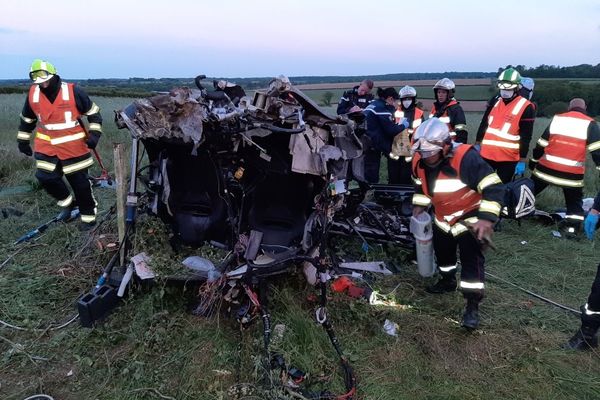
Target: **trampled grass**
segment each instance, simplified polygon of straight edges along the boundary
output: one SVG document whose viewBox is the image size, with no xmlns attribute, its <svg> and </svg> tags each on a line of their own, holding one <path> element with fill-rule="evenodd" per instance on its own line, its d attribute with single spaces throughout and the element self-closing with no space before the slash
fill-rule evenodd
<svg viewBox="0 0 600 400">
<path fill-rule="evenodd" d="M 19 168 L 9 169 L 2 181 L 2 192 L 15 185 L 27 184 L 31 191 L 0 196 L 0 208 L 8 213 L 0 216 L 0 264 L 11 257 L 0 269 L 0 319 L 19 326 L 43 329 L 35 332 L 16 331 L 0 325 L 0 399 L 21 400 L 35 393 L 45 392 L 60 400 L 81 399 L 227 399 L 290 398 L 280 393 L 267 395 L 263 388 L 261 321 L 240 333 L 233 319 L 222 316 L 204 320 L 188 312 L 195 299 L 195 290 L 159 286 L 133 293 L 105 323 L 93 330 L 81 328 L 77 322 L 59 330 L 45 330 L 52 322 L 66 322 L 75 312 L 74 304 L 78 296 L 91 288 L 110 255 L 98 249 L 94 241 L 70 224 L 58 224 L 37 240 L 20 248 L 11 245 L 19 235 L 56 215 L 54 203 L 34 183 L 31 161 L 17 153 L 14 143 L 22 97 L 0 97 L 0 145 L 3 153 L 0 165 L 18 163 Z M 458 326 L 464 301 L 458 293 L 432 297 L 423 291 L 427 281 L 420 278 L 402 250 L 376 247 L 363 258 L 392 260 L 402 271 L 389 278 L 374 277 L 368 284 L 383 294 L 396 290 L 387 297 L 407 307 L 375 306 L 340 295 L 332 295 L 329 311 L 343 348 L 358 376 L 358 399 L 595 399 L 600 397 L 599 352 L 577 353 L 558 349 L 580 323 L 575 316 L 542 303 L 502 283 L 488 280 L 486 301 L 482 305 L 482 328 L 470 335 Z M 506 222 L 494 238 L 498 250 L 487 254 L 489 271 L 545 296 L 576 308 L 585 301 L 598 262 L 596 243 L 583 240 L 578 242 L 552 237 L 553 226 L 544 226 L 534 221 Z M 273 348 L 284 355 L 288 363 L 309 373 L 308 386 L 314 390 L 329 388 L 340 394 L 343 388 L 333 350 L 323 329 L 312 321 L 315 304 L 306 298 L 314 292 L 297 273 L 273 282 L 270 299 L 273 324 L 286 325 L 282 337 L 273 341 Z M 138 230 L 146 239 L 138 242 L 138 250 L 147 249 L 176 265 L 192 250 L 187 249 L 179 255 L 171 252 L 157 220 L 141 215 Z M 98 99 L 106 122 L 100 150 L 108 165 L 112 164 L 111 141 L 127 141 L 127 134 L 114 128 L 109 110 L 129 103 L 129 99 Z M 546 210 L 562 205 L 562 194 L 549 189 L 540 202 Z M 102 213 L 114 203 L 114 191 L 96 188 Z M 382 333 L 383 320 L 390 319 L 400 324 L 397 338 Z M 594 170 L 586 178 L 588 196 L 598 189 Z M 482 115 L 468 114 L 468 126 L 473 137 Z M 114 218 L 109 218 L 98 233 L 115 234 Z M 255 393 L 238 397 L 231 393 L 244 385 Z M 347 250 L 360 255 L 360 243 L 352 241 L 346 244 Z M 548 119 L 536 122 L 536 137 L 546 127 Z"/>
</svg>

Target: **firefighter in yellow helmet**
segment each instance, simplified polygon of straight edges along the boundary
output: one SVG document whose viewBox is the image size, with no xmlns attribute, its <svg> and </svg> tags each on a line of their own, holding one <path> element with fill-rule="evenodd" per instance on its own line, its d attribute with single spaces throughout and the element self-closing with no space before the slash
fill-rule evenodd
<svg viewBox="0 0 600 400">
<path fill-rule="evenodd" d="M 74 84 L 63 82 L 52 64 L 36 58 L 32 63 L 29 75 L 33 83 L 23 106 L 17 138 L 19 151 L 28 156 L 34 156 L 36 164 L 36 177 L 46 192 L 56 199 L 58 206 L 62 208 L 59 218 L 67 221 L 74 207 L 78 205 L 82 231 L 89 229 L 96 223 L 96 205 L 88 175 L 88 169 L 94 162 L 89 150 L 95 148 L 100 138 L 102 130 L 102 120 L 99 107 L 93 102 L 83 90 Z M 82 116 L 86 116 L 89 124 L 89 135 L 86 135 L 80 123 Z M 73 193 L 68 188 L 63 178 L 68 181 Z M 34 138 L 34 149 L 31 148 L 30 141 Z"/>
</svg>

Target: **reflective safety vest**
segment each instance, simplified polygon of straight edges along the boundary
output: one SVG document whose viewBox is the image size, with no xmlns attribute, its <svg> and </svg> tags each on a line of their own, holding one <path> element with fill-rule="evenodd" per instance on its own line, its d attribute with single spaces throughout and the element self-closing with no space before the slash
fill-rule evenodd
<svg viewBox="0 0 600 400">
<path fill-rule="evenodd" d="M 575 111 L 571 111 L 566 113 L 555 115 L 552 120 L 549 129 L 549 137 L 547 142 L 541 138 L 537 143 L 545 147 L 544 153 L 538 164 L 549 169 L 567 173 L 583 175 L 585 172 L 585 163 L 587 140 L 587 134 L 590 123 L 594 123 L 594 119 L 580 112 Z"/>
<path fill-rule="evenodd" d="M 442 122 L 446 123 L 449 129 L 450 136 L 451 136 L 453 140 L 456 136 L 455 127 L 451 123 L 450 118 L 448 112 L 448 108 L 459 103 L 453 98 L 446 106 L 443 113 L 437 117 Z M 430 112 L 429 118 L 435 117 L 437 112 L 434 101 L 434 103 Z"/>
<path fill-rule="evenodd" d="M 454 155 L 450 159 L 450 165 L 456 172 L 456 176 L 449 176 L 440 170 L 432 191 L 430 194 L 425 169 L 419 166 L 419 162 L 421 158 L 420 153 L 415 153 L 412 162 L 414 175 L 417 179 L 417 183 L 421 184 L 424 195 L 428 198 L 435 209 L 435 223 L 441 228 L 446 231 L 450 231 L 450 228 L 467 214 L 475 210 L 479 209 L 482 199 L 482 195 L 476 191 L 473 190 L 461 181 L 460 176 L 460 167 L 463 157 L 472 146 L 470 145 L 461 144 L 454 149 Z M 427 202 L 420 203 L 413 198 L 413 204 L 423 205 Z M 423 196 L 416 193 L 414 196 Z"/>
<path fill-rule="evenodd" d="M 489 114 L 488 119 L 488 126 L 484 134 L 481 144 L 481 149 L 480 153 L 483 158 L 495 161 L 520 161 L 520 145 L 519 124 L 522 116 L 527 107 L 532 102 L 518 95 L 507 104 L 500 97 L 496 102 Z"/>
<path fill-rule="evenodd" d="M 422 123 L 422 119 L 424 112 L 419 108 L 415 107 L 414 118 L 410 125 L 408 129 L 408 133 L 412 135 L 417 127 Z M 400 110 L 396 110 L 394 114 L 395 120 L 396 124 L 397 123 L 401 122 L 404 117 L 405 119 L 405 115 L 404 111 Z"/>
<path fill-rule="evenodd" d="M 28 97 L 29 103 L 38 120 L 38 124 L 34 142 L 35 151 L 48 156 L 55 156 L 62 160 L 78 157 L 89 154 L 89 150 L 85 142 L 86 138 L 83 130 L 77 120 L 81 115 L 77 108 L 74 95 L 73 84 L 63 82 L 55 100 L 52 104 L 41 91 L 39 85 L 32 85 Z"/>
</svg>

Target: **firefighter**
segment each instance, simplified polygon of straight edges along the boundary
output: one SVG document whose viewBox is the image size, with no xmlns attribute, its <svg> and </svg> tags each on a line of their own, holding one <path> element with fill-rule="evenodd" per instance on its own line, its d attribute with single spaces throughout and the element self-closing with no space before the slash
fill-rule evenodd
<svg viewBox="0 0 600 400">
<path fill-rule="evenodd" d="M 567 349 L 571 349 L 584 350 L 598 347 L 598 340 L 597 333 L 600 327 L 600 263 L 597 268 L 596 275 L 592 285 L 591 291 L 588 297 L 586 304 L 581 307 L 581 326 L 578 330 L 563 347 Z M 594 204 L 587 216 L 585 220 L 585 231 L 588 238 L 593 239 L 598 222 L 598 216 L 600 212 L 600 191 L 595 199 Z"/>
<path fill-rule="evenodd" d="M 583 191 L 586 156 L 586 151 L 590 151 L 597 170 L 600 170 L 600 128 L 593 118 L 586 115 L 586 104 L 584 100 L 579 98 L 575 98 L 570 101 L 568 111 L 554 116 L 542 135 L 537 142 L 529 164 L 535 186 L 534 191 L 536 196 L 549 185 L 554 185 L 562 188 L 567 209 L 566 217 L 567 237 L 573 237 L 584 219 L 584 212 L 582 206 Z"/>
<path fill-rule="evenodd" d="M 89 150 L 97 146 L 102 131 L 100 109 L 81 88 L 71 83 L 63 82 L 52 64 L 36 58 L 31 65 L 29 76 L 33 82 L 22 110 L 17 140 L 20 152 L 28 156 L 34 156 L 36 164 L 36 177 L 47 193 L 57 200 L 57 205 L 63 209 L 58 217 L 65 221 L 69 218 L 73 209 L 78 205 L 81 222 L 80 229 L 87 230 L 96 224 L 96 203 L 88 176 L 88 168 L 94 163 Z M 86 116 L 89 124 L 89 133 L 87 137 L 79 121 L 81 116 Z M 72 195 L 63 179 L 63 175 L 69 183 L 73 191 Z M 34 153 L 30 145 L 30 138 L 34 137 Z"/>
<path fill-rule="evenodd" d="M 498 79 L 499 96 L 488 115 L 484 115 L 475 143 L 481 143 L 481 155 L 492 167 L 498 174 L 504 183 L 509 183 L 514 175 L 523 175 L 525 171 L 527 156 L 532 135 L 536 112 L 534 105 L 527 99 L 518 94 L 521 78 L 519 72 L 512 68 L 508 68 L 501 73 Z"/>
<path fill-rule="evenodd" d="M 394 119 L 395 104 L 399 97 L 398 92 L 392 87 L 384 89 L 378 87 L 377 92 L 378 98 L 371 103 L 363 112 L 365 116 L 367 133 L 368 136 L 371 140 L 373 151 L 366 153 L 365 160 L 365 177 L 368 183 L 378 183 L 381 154 L 390 155 L 393 141 L 396 135 L 408 128 L 408 122 L 406 118 L 401 123 L 396 123 Z"/>
<path fill-rule="evenodd" d="M 458 247 L 462 269 L 459 287 L 467 301 L 461 324 L 468 329 L 476 329 L 479 324 L 479 305 L 484 295 L 484 257 L 481 245 L 491 237 L 494 225 L 500 213 L 504 191 L 499 177 L 471 146 L 466 144 L 453 143 L 447 124 L 434 117 L 424 122 L 417 130 L 414 138 L 412 167 L 415 184 L 415 193 L 413 197 L 413 215 L 417 216 L 431 205 L 434 211 L 433 246 L 440 277 L 437 283 L 427 288 L 427 292 L 439 294 L 456 291 L 457 247 Z"/>
<path fill-rule="evenodd" d="M 532 78 L 526 77 L 521 77 L 520 89 L 519 90 L 519 95 L 531 101 L 531 100 L 533 96 L 533 91 L 535 84 L 534 80 Z"/>
<path fill-rule="evenodd" d="M 500 97 L 500 93 L 496 93 L 487 103 L 486 108 L 478 129 L 476 137 L 478 138 L 482 138 L 488 125 L 488 118 L 489 114 L 496 103 Z M 531 101 L 533 95 L 533 91 L 535 84 L 532 78 L 525 77 L 521 77 L 521 82 L 519 86 L 519 95 Z M 536 107 L 536 104 L 532 102 L 532 106 Z"/>
<path fill-rule="evenodd" d="M 367 79 L 362 81 L 359 85 L 350 90 L 344 92 L 338 103 L 337 111 L 337 115 L 359 112 L 366 108 L 373 100 L 373 96 L 371 92 L 374 86 L 373 81 Z"/>
<path fill-rule="evenodd" d="M 409 128 L 407 129 L 408 141 L 410 141 L 415 130 L 424 120 L 424 114 L 422 110 L 416 106 L 417 93 L 414 87 L 409 86 L 405 86 L 399 91 L 400 99 L 397 103 L 397 108 L 394 114 L 394 119 L 397 124 L 402 123 L 406 118 Z M 388 163 L 388 183 L 393 184 L 412 184 L 410 163 L 412 158 L 398 155 L 392 151 L 389 156 Z M 397 136 L 393 142 L 403 139 Z M 400 135 L 404 135 L 403 131 Z"/>
<path fill-rule="evenodd" d="M 434 102 L 430 113 L 429 118 L 436 117 L 448 125 L 452 139 L 456 142 L 463 143 L 467 143 L 468 137 L 468 133 L 466 129 L 466 118 L 463 110 L 459 102 L 454 98 L 455 90 L 455 83 L 451 80 L 447 78 L 443 78 L 436 83 L 433 88 L 434 94 Z"/>
</svg>

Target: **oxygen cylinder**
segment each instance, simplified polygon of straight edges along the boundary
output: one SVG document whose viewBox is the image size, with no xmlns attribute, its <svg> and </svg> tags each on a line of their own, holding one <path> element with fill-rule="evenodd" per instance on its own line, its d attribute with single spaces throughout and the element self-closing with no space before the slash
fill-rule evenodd
<svg viewBox="0 0 600 400">
<path fill-rule="evenodd" d="M 431 277 L 435 273 L 436 268 L 433 251 L 433 240 L 432 223 L 430 215 L 425 212 L 423 212 L 417 216 L 412 216 L 410 223 L 410 232 L 414 235 L 416 244 L 416 254 L 418 270 L 419 274 L 423 277 Z"/>
</svg>

